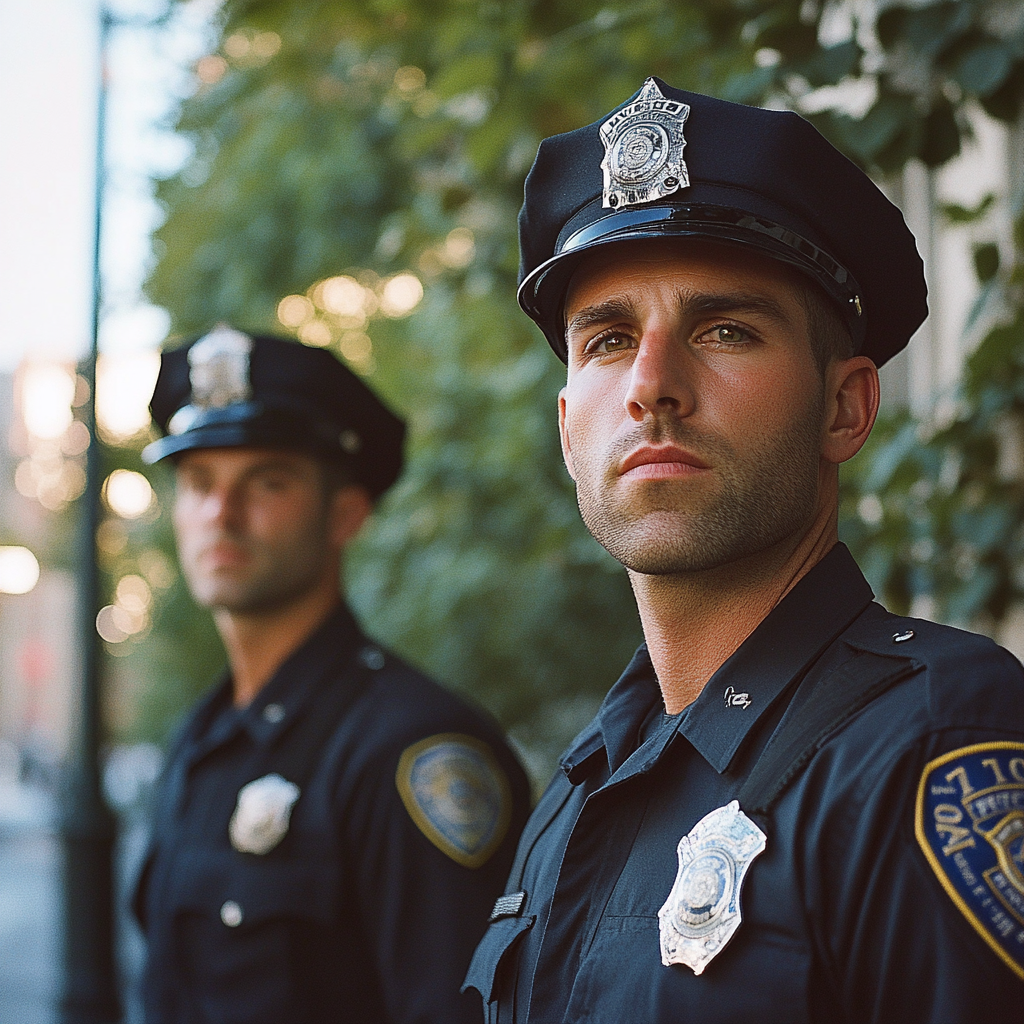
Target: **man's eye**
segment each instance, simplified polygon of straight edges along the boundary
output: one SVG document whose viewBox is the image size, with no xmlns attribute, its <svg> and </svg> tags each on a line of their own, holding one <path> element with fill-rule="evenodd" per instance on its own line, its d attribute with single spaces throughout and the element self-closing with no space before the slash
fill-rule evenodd
<svg viewBox="0 0 1024 1024">
<path fill-rule="evenodd" d="M 734 345 L 741 344 L 750 340 L 747 331 L 733 325 L 718 325 L 707 332 L 704 336 L 708 341 L 725 345 Z"/>
<path fill-rule="evenodd" d="M 632 340 L 628 335 L 617 332 L 609 332 L 594 339 L 588 347 L 588 351 L 592 353 L 613 353 L 623 351 L 632 346 Z"/>
</svg>

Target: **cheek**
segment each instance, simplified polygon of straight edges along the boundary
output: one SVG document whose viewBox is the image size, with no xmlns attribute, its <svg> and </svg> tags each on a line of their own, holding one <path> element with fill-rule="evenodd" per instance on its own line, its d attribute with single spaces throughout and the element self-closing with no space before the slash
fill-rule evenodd
<svg viewBox="0 0 1024 1024">
<path fill-rule="evenodd" d="M 724 428 L 742 433 L 766 430 L 782 430 L 801 417 L 801 412 L 812 407 L 810 396 L 817 394 L 821 386 L 817 376 L 809 377 L 803 365 L 784 364 L 780 366 L 731 369 L 710 378 L 706 383 L 704 394 L 709 414 L 720 420 Z"/>
<path fill-rule="evenodd" d="M 585 375 L 581 375 L 571 382 L 565 390 L 565 430 L 572 445 L 574 458 L 584 457 L 587 449 L 601 443 L 602 437 L 611 437 L 617 425 L 623 418 L 623 401 L 606 386 L 599 386 Z"/>
</svg>

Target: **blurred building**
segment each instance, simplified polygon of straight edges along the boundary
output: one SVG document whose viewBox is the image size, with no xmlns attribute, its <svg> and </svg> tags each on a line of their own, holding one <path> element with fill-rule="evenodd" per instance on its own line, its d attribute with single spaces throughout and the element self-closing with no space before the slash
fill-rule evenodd
<svg viewBox="0 0 1024 1024">
<path fill-rule="evenodd" d="M 0 740 L 7 751 L 17 751 L 22 776 L 47 783 L 66 752 L 76 684 L 79 677 L 75 611 L 75 582 L 69 562 L 73 548 L 74 518 L 64 510 L 80 492 L 85 477 L 79 460 L 84 450 L 82 424 L 75 422 L 72 411 L 77 380 L 71 369 L 57 364 L 25 364 L 14 373 L 0 373 L 0 545 L 22 545 L 34 553 L 41 564 L 37 580 L 26 593 L 0 593 Z M 14 581 L 16 591 L 32 583 Z"/>
<path fill-rule="evenodd" d="M 1005 314 L 997 290 L 987 290 L 979 281 L 974 259 L 977 247 L 994 245 L 1003 266 L 1011 265 L 1015 254 L 1014 219 L 1024 213 L 1024 120 L 1012 127 L 991 118 L 978 108 L 971 112 L 972 136 L 959 156 L 935 172 L 912 160 L 898 179 L 885 184 L 891 198 L 900 206 L 918 241 L 928 280 L 930 315 L 908 347 L 881 370 L 883 409 L 907 408 L 919 419 L 943 424 L 956 412 L 956 387 L 968 356 Z M 1009 478 L 1024 479 L 1024 424 L 1009 420 L 1000 436 L 1002 472 Z M 1017 605 L 993 631 L 996 639 L 1024 660 L 1024 606 Z M 934 617 L 934 603 L 923 596 L 916 601 L 912 613 L 927 618 Z"/>
</svg>

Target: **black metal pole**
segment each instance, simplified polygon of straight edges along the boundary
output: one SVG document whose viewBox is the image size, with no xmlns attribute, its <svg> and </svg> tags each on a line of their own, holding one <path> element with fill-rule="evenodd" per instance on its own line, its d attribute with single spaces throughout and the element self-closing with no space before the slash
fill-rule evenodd
<svg viewBox="0 0 1024 1024">
<path fill-rule="evenodd" d="M 97 110 L 95 205 L 92 278 L 93 296 L 91 346 L 80 370 L 89 387 L 89 399 L 81 408 L 81 415 L 91 434 L 86 457 L 86 488 L 79 502 L 79 564 L 78 617 L 81 669 L 77 714 L 73 719 L 69 756 L 64 776 L 61 822 L 64 882 L 64 971 L 59 1018 L 66 1024 L 112 1024 L 121 1018 L 114 955 L 114 892 L 113 855 L 116 831 L 114 818 L 103 797 L 100 774 L 102 653 L 95 623 L 100 604 L 100 585 L 95 534 L 99 525 L 103 465 L 95 412 L 96 369 L 102 292 L 101 271 L 101 226 L 105 178 L 105 148 L 108 44 L 113 19 L 105 7 L 100 10 L 100 77 Z"/>
</svg>

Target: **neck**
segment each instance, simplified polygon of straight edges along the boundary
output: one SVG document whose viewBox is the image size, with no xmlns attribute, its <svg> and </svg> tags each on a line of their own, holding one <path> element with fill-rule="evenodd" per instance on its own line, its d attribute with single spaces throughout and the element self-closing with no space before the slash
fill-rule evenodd
<svg viewBox="0 0 1024 1024">
<path fill-rule="evenodd" d="M 226 650 L 232 678 L 234 704 L 238 707 L 247 706 L 271 679 L 281 664 L 309 638 L 337 606 L 341 599 L 336 583 L 331 580 L 330 585 L 322 585 L 284 606 L 256 611 L 236 612 L 221 608 L 214 612 L 215 622 Z"/>
<path fill-rule="evenodd" d="M 797 539 L 789 538 L 770 549 L 704 572 L 658 576 L 629 573 L 637 603 L 647 646 L 662 692 L 667 714 L 679 713 L 697 698 L 711 677 L 807 572 L 828 553 L 838 540 L 837 518 L 834 506 L 820 511 L 810 530 Z"/>
</svg>

